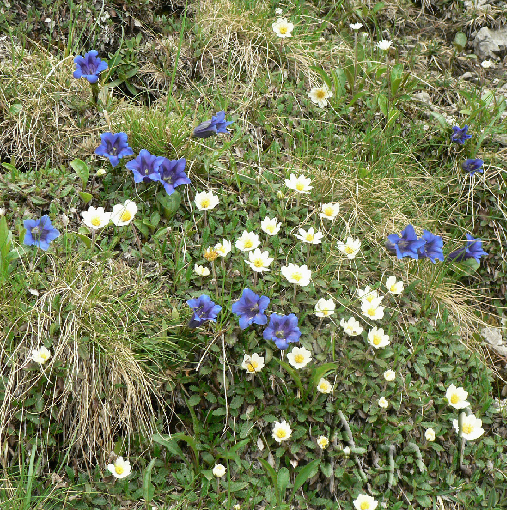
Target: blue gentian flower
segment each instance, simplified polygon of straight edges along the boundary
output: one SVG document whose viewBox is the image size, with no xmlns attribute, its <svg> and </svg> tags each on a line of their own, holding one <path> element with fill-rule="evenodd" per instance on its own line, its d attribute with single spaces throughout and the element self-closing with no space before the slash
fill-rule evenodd
<svg viewBox="0 0 507 510">
<path fill-rule="evenodd" d="M 115 167 L 119 164 L 119 160 L 126 156 L 134 155 L 132 148 L 128 146 L 127 134 L 122 132 L 116 133 L 107 132 L 101 135 L 101 144 L 94 152 L 96 155 L 105 156 L 109 159 L 112 166 Z"/>
<path fill-rule="evenodd" d="M 425 244 L 418 249 L 418 254 L 420 258 L 429 258 L 431 262 L 435 264 L 437 260 L 444 261 L 444 256 L 442 250 L 443 245 L 443 241 L 441 236 L 435 235 L 427 230 L 423 230 L 423 234 L 420 239 L 424 239 Z"/>
<path fill-rule="evenodd" d="M 240 327 L 242 330 L 246 329 L 249 325 L 254 324 L 263 325 L 267 324 L 267 317 L 264 313 L 270 301 L 269 297 L 261 296 L 260 297 L 251 290 L 247 288 L 243 290 L 241 298 L 232 305 L 232 312 L 240 317 L 239 322 Z"/>
<path fill-rule="evenodd" d="M 45 251 L 49 248 L 49 243 L 53 240 L 60 236 L 60 232 L 52 226 L 49 216 L 45 215 L 38 220 L 31 220 L 33 219 L 24 220 L 24 226 L 27 230 L 24 239 L 24 244 L 30 246 L 34 245 Z"/>
<path fill-rule="evenodd" d="M 389 235 L 386 245 L 387 249 L 392 253 L 396 253 L 398 259 L 409 257 L 416 259 L 418 259 L 418 249 L 424 245 L 426 241 L 423 239 L 418 239 L 414 229 L 412 225 L 408 225 L 401 233 L 401 237 L 396 234 Z"/>
<path fill-rule="evenodd" d="M 203 294 L 199 298 L 187 300 L 187 303 L 194 311 L 193 315 L 188 325 L 189 328 L 195 328 L 199 326 L 204 322 L 210 320 L 216 322 L 217 315 L 221 311 L 222 307 L 214 303 L 208 295 Z"/>
<path fill-rule="evenodd" d="M 463 261 L 467 259 L 473 258 L 479 263 L 481 257 L 488 255 L 482 248 L 482 241 L 473 237 L 473 236 L 467 233 L 467 243 L 465 247 L 460 249 L 456 250 L 446 257 L 450 260 L 454 260 L 458 262 Z"/>
<path fill-rule="evenodd" d="M 158 169 L 158 173 L 161 181 L 168 195 L 170 195 L 174 192 L 176 187 L 182 184 L 190 184 L 191 182 L 185 173 L 186 159 L 182 158 L 178 160 L 171 160 L 164 158 Z"/>
<path fill-rule="evenodd" d="M 76 65 L 76 70 L 73 74 L 74 78 L 85 78 L 92 84 L 96 83 L 98 80 L 100 72 L 104 71 L 109 68 L 107 62 L 100 59 L 96 50 L 93 50 L 86 53 L 84 57 L 79 55 L 74 58 L 74 62 Z"/>
<path fill-rule="evenodd" d="M 273 312 L 270 316 L 270 321 L 267 328 L 264 330 L 263 335 L 264 339 L 269 340 L 273 340 L 278 348 L 281 350 L 287 349 L 290 343 L 298 342 L 301 335 L 301 332 L 298 326 L 298 319 L 295 314 L 292 313 L 288 315 L 281 316 Z"/>
<path fill-rule="evenodd" d="M 225 121 L 225 111 L 220 111 L 208 121 L 203 122 L 196 127 L 193 132 L 193 137 L 198 138 L 207 138 L 216 134 L 219 133 L 229 134 L 229 131 L 226 129 L 228 125 L 232 124 L 234 121 Z"/>
<path fill-rule="evenodd" d="M 451 137 L 451 141 L 460 144 L 464 144 L 466 140 L 472 138 L 472 135 L 467 134 L 468 129 L 469 125 L 465 125 L 462 129 L 457 126 L 455 126 L 451 129 L 453 129 L 453 133 Z"/>
<path fill-rule="evenodd" d="M 125 166 L 133 172 L 135 183 L 155 181 L 160 181 L 159 168 L 165 158 L 160 156 L 158 157 L 150 154 L 149 150 L 142 149 L 139 154 L 135 159 L 128 162 Z"/>
<path fill-rule="evenodd" d="M 470 176 L 472 176 L 477 172 L 481 173 L 485 172 L 483 167 L 484 161 L 480 159 L 467 159 L 466 161 L 462 163 L 462 167 L 465 171 L 469 172 Z"/>
</svg>

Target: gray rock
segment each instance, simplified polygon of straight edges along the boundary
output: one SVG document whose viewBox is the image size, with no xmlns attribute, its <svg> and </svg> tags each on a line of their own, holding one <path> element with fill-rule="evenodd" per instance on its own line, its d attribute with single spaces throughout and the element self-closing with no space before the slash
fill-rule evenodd
<svg viewBox="0 0 507 510">
<path fill-rule="evenodd" d="M 474 52 L 482 59 L 498 56 L 496 54 L 507 50 L 507 25 L 496 30 L 492 30 L 486 27 L 481 28 L 477 33 L 473 42 Z"/>
</svg>

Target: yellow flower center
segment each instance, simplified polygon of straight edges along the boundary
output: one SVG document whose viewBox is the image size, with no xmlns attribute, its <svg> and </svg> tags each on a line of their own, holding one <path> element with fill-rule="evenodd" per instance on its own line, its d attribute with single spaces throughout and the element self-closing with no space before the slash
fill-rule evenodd
<svg viewBox="0 0 507 510">
<path fill-rule="evenodd" d="M 288 30 L 288 27 L 284 25 L 285 26 L 280 26 L 279 28 L 279 32 L 282 34 L 286 34 Z"/>
<path fill-rule="evenodd" d="M 258 362 L 254 361 L 250 361 L 247 366 L 247 370 L 252 373 L 252 372 L 256 372 L 255 371 L 258 366 Z"/>
<path fill-rule="evenodd" d="M 334 211 L 332 207 L 326 207 L 324 211 L 324 214 L 327 216 L 333 216 L 334 212 Z"/>
<path fill-rule="evenodd" d="M 252 240 L 248 239 L 244 242 L 244 247 L 247 248 L 251 248 L 253 247 L 253 243 Z"/>
<path fill-rule="evenodd" d="M 321 439 L 319 442 L 320 446 L 323 448 L 325 448 L 327 446 L 328 442 L 328 440 L 326 439 Z"/>
<path fill-rule="evenodd" d="M 370 509 L 370 505 L 369 502 L 365 501 L 364 500 L 361 504 L 361 510 L 368 510 Z"/>
<path fill-rule="evenodd" d="M 91 224 L 94 226 L 100 226 L 101 224 L 101 222 L 100 217 L 96 217 L 98 216 L 91 218 Z"/>
<path fill-rule="evenodd" d="M 48 358 L 47 354 L 45 353 L 41 353 L 39 354 L 40 356 L 43 360 L 47 360 Z"/>
<path fill-rule="evenodd" d="M 354 250 L 353 248 L 349 246 L 345 246 L 344 250 L 346 254 L 351 254 L 355 251 Z"/>
<path fill-rule="evenodd" d="M 275 229 L 275 226 L 273 225 L 268 225 L 266 228 L 266 229 L 268 232 L 273 233 Z"/>
<path fill-rule="evenodd" d="M 132 217 L 131 213 L 127 210 L 125 210 L 122 214 L 120 218 L 121 221 L 124 222 L 130 221 Z"/>
<path fill-rule="evenodd" d="M 298 272 L 296 272 L 292 274 L 292 278 L 298 282 L 302 279 L 302 274 Z"/>
<path fill-rule="evenodd" d="M 374 297 L 374 295 L 369 295 L 365 297 L 365 300 L 369 302 L 370 304 L 373 301 Z"/>
<path fill-rule="evenodd" d="M 379 345 L 381 342 L 381 337 L 377 335 L 374 335 L 373 340 L 374 345 Z"/>
<path fill-rule="evenodd" d="M 295 362 L 298 363 L 302 363 L 304 360 L 304 356 L 301 354 L 296 354 L 294 358 Z"/>
<path fill-rule="evenodd" d="M 372 307 L 367 310 L 368 315 L 372 317 L 375 316 L 376 312 L 376 308 L 374 308 Z"/>
<path fill-rule="evenodd" d="M 209 261 L 214 261 L 218 256 L 218 252 L 210 248 L 204 254 L 204 258 Z"/>
<path fill-rule="evenodd" d="M 306 240 L 310 242 L 312 242 L 314 239 L 314 234 L 312 234 L 308 233 L 306 236 Z"/>
<path fill-rule="evenodd" d="M 296 190 L 301 191 L 303 191 L 305 186 L 301 183 L 297 183 L 296 186 Z"/>
<path fill-rule="evenodd" d="M 457 404 L 459 401 L 460 400 L 458 395 L 456 393 L 452 394 L 452 395 L 450 400 L 452 404 Z"/>
<path fill-rule="evenodd" d="M 263 259 L 259 258 L 255 259 L 253 264 L 254 264 L 255 267 L 259 268 L 264 266 L 264 263 Z"/>
<path fill-rule="evenodd" d="M 470 424 L 465 423 L 463 426 L 463 433 L 468 434 L 472 433 L 474 427 Z"/>
<path fill-rule="evenodd" d="M 115 470 L 116 474 L 120 475 L 124 473 L 124 467 L 120 465 L 115 465 Z"/>
<path fill-rule="evenodd" d="M 201 206 L 204 210 L 204 208 L 208 208 L 210 205 L 210 200 L 209 198 L 205 198 L 201 200 Z"/>
<path fill-rule="evenodd" d="M 315 94 L 318 100 L 319 99 L 325 99 L 326 95 L 326 92 L 322 89 L 318 89 Z"/>
<path fill-rule="evenodd" d="M 396 285 L 392 285 L 390 288 L 390 290 L 391 292 L 395 292 L 396 290 Z"/>
<path fill-rule="evenodd" d="M 279 428 L 276 432 L 276 436 L 281 439 L 286 437 L 287 433 L 286 433 L 285 429 Z"/>
<path fill-rule="evenodd" d="M 321 383 L 320 385 L 320 389 L 323 391 L 327 391 L 329 387 L 327 383 Z"/>
</svg>

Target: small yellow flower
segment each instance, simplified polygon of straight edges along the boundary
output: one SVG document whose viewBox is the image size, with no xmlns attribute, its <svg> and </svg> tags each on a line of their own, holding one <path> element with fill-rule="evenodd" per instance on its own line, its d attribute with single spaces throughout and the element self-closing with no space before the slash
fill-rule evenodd
<svg viewBox="0 0 507 510">
<path fill-rule="evenodd" d="M 332 385 L 326 380 L 327 379 L 321 378 L 317 386 L 317 390 L 322 393 L 327 394 L 332 392 Z"/>
<path fill-rule="evenodd" d="M 255 353 L 250 356 L 250 355 L 245 354 L 241 367 L 246 370 L 250 373 L 260 372 L 265 365 L 264 361 L 264 357 L 259 356 L 259 355 Z"/>
<path fill-rule="evenodd" d="M 374 510 L 378 507 L 378 502 L 372 497 L 368 495 L 364 494 L 360 494 L 357 498 L 353 503 L 356 510 Z"/>
<path fill-rule="evenodd" d="M 326 85 L 322 85 L 321 87 L 316 87 L 312 88 L 308 94 L 313 103 L 317 104 L 319 107 L 324 108 L 328 103 L 327 99 L 333 95 L 332 93 Z"/>
<path fill-rule="evenodd" d="M 322 450 L 324 450 L 329 444 L 329 439 L 325 436 L 320 436 L 317 441 L 317 443 L 321 449 Z"/>
<path fill-rule="evenodd" d="M 206 260 L 211 262 L 212 261 L 216 260 L 219 254 L 218 253 L 214 248 L 210 247 L 205 251 L 204 255 L 203 255 Z"/>
<path fill-rule="evenodd" d="M 379 407 L 386 409 L 389 405 L 389 403 L 387 399 L 383 396 L 379 399 L 378 403 Z"/>
</svg>

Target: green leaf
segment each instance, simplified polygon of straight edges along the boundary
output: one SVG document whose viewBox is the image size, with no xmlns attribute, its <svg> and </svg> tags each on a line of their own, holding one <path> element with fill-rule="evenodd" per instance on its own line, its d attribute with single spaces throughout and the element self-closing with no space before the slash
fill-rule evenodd
<svg viewBox="0 0 507 510">
<path fill-rule="evenodd" d="M 310 70 L 311 69 L 318 73 L 322 79 L 331 90 L 332 87 L 332 80 L 323 68 L 319 66 L 310 66 Z"/>
<path fill-rule="evenodd" d="M 157 433 L 152 436 L 153 441 L 165 447 L 172 454 L 181 458 L 184 462 L 188 463 L 188 458 L 181 449 L 174 438 L 165 438 L 160 434 Z"/>
<path fill-rule="evenodd" d="M 78 232 L 77 237 L 87 246 L 85 247 L 90 248 L 92 243 L 91 239 L 89 239 L 86 235 L 79 233 Z"/>
<path fill-rule="evenodd" d="M 83 185 L 83 190 L 86 186 L 89 178 L 89 168 L 87 164 L 83 161 L 79 159 L 76 159 L 72 161 L 71 160 L 70 165 L 74 170 L 78 176 L 81 180 Z"/>
<path fill-rule="evenodd" d="M 194 406 L 198 405 L 201 400 L 201 399 L 200 395 L 196 394 L 194 394 L 187 400 L 188 405 Z"/>
<path fill-rule="evenodd" d="M 320 379 L 324 377 L 329 373 L 338 369 L 338 365 L 335 363 L 329 362 L 331 363 L 326 363 L 322 365 L 315 369 L 311 378 L 311 387 L 316 387 Z"/>
<path fill-rule="evenodd" d="M 288 502 L 292 501 L 296 493 L 303 485 L 307 480 L 316 474 L 320 463 L 320 459 L 315 459 L 301 469 L 296 477 L 291 495 Z"/>
<path fill-rule="evenodd" d="M 464 32 L 457 32 L 455 36 L 453 42 L 453 44 L 457 51 L 461 52 L 465 49 L 467 42 L 467 38 Z"/>
<path fill-rule="evenodd" d="M 274 487 L 278 487 L 277 479 L 277 475 L 275 471 L 267 461 L 263 459 L 258 459 L 261 464 L 266 470 L 270 476 L 272 481 L 272 486 Z M 280 496 L 278 491 L 276 491 L 276 495 L 278 503 L 280 503 Z"/>
<path fill-rule="evenodd" d="M 154 465 L 157 459 L 156 458 L 151 460 L 148 466 L 145 471 L 143 478 L 143 496 L 146 503 L 151 502 L 154 494 L 154 487 L 151 481 L 151 472 Z"/>
<path fill-rule="evenodd" d="M 79 195 L 85 204 L 89 203 L 93 197 L 92 196 L 90 193 L 79 191 L 81 192 L 78 192 Z"/>
<path fill-rule="evenodd" d="M 299 389 L 300 389 L 302 395 L 303 393 L 304 395 L 304 388 L 301 380 L 299 376 L 296 371 L 290 365 L 285 362 L 274 357 L 273 359 L 289 373 Z"/>
<path fill-rule="evenodd" d="M 389 116 L 388 115 L 388 102 L 387 98 L 384 94 L 380 93 L 379 93 L 377 97 L 377 102 L 380 110 L 385 117 Z"/>
<path fill-rule="evenodd" d="M 277 489 L 280 495 L 281 500 L 283 500 L 285 496 L 286 489 L 290 479 L 290 474 L 288 469 L 284 467 L 283 467 L 278 471 L 277 482 Z"/>
<path fill-rule="evenodd" d="M 169 196 L 165 191 L 157 194 L 156 197 L 163 209 L 164 218 L 169 219 L 176 213 L 180 206 L 181 200 L 181 196 L 179 192 L 175 191 Z"/>
</svg>

